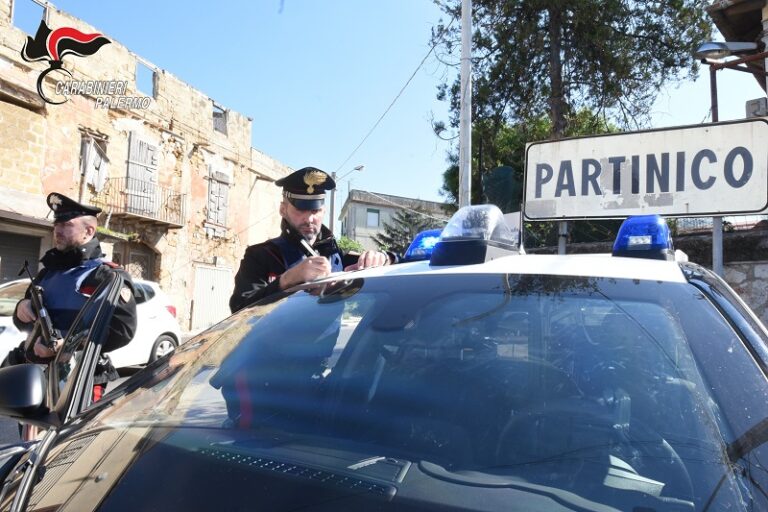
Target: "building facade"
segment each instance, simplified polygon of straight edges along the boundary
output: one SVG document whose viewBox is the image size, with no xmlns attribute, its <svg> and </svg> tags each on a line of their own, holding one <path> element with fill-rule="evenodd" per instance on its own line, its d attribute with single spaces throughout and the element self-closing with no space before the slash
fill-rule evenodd
<svg viewBox="0 0 768 512">
<path fill-rule="evenodd" d="M 446 213 L 444 203 L 369 192 L 360 190 L 352 189 L 349 194 L 341 210 L 339 217 L 341 224 L 341 234 L 360 243 L 366 249 L 375 250 L 379 248 L 374 241 L 373 236 L 383 233 L 385 224 L 391 225 L 395 214 L 399 210 L 406 209 L 418 212 L 446 222 L 451 216 Z"/>
<path fill-rule="evenodd" d="M 228 315 L 227 302 L 233 288 L 233 277 L 246 246 L 274 235 L 279 227 L 280 190 L 272 183 L 290 172 L 287 166 L 251 147 L 251 118 L 225 108 L 166 71 L 152 65 L 113 40 L 88 57 L 61 57 L 65 71 L 50 72 L 41 83 L 45 97 L 65 102 L 56 105 L 43 100 L 37 86 L 38 77 L 50 65 L 45 61 L 28 62 L 20 55 L 31 29 L 23 29 L 13 4 L 32 0 L 0 0 L 0 282 L 14 279 L 23 260 L 34 262 L 52 246 L 50 215 L 44 199 L 53 190 L 104 209 L 99 218 L 100 236 L 108 256 L 128 269 L 134 276 L 157 281 L 174 300 L 182 330 L 199 330 Z M 49 2 L 34 2 L 50 30 L 68 26 L 88 35 L 99 29 L 54 8 Z"/>
</svg>

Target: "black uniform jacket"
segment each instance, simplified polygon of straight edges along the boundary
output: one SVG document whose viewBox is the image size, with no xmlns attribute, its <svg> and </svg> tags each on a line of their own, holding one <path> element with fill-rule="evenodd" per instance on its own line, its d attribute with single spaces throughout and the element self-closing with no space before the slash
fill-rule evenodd
<svg viewBox="0 0 768 512">
<path fill-rule="evenodd" d="M 131 294 L 129 300 L 119 299 L 109 327 L 109 335 L 102 348 L 102 354 L 124 346 L 130 342 L 136 331 L 137 319 L 135 297 Z M 33 283 L 36 284 L 49 272 L 69 269 L 80 265 L 83 261 L 97 259 L 103 256 L 98 240 L 94 238 L 78 249 L 64 252 L 54 249 L 49 250 L 41 260 L 44 267 L 34 278 Z M 62 290 L 62 293 L 89 293 L 95 291 L 105 278 L 114 272 L 121 272 L 130 286 L 133 286 L 131 278 L 124 270 L 117 268 L 113 264 L 105 262 L 89 273 L 82 283 L 79 290 Z M 25 323 L 20 321 L 15 311 L 13 319 L 15 325 L 21 330 L 30 331 L 34 323 Z M 31 349 L 26 353 L 26 359 L 31 362 L 42 363 L 46 362 L 34 355 Z M 30 293 L 28 289 L 24 298 L 29 298 Z"/>
<path fill-rule="evenodd" d="M 235 288 L 229 302 L 230 309 L 233 313 L 263 298 L 280 291 L 279 282 L 279 276 L 287 270 L 281 249 L 271 239 L 262 243 L 250 246 L 246 250 L 235 278 Z M 357 263 L 358 254 L 341 254 L 343 267 Z M 330 230 L 323 226 L 317 241 L 332 237 Z M 287 238 L 288 243 L 299 246 L 294 240 Z"/>
</svg>

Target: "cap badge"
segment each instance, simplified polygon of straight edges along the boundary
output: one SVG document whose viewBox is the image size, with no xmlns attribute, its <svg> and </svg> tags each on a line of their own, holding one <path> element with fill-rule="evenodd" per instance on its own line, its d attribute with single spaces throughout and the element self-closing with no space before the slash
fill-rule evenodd
<svg viewBox="0 0 768 512">
<path fill-rule="evenodd" d="M 307 191 L 308 194 L 314 194 L 314 187 L 323 183 L 327 180 L 327 174 L 321 171 L 310 171 L 304 174 L 303 179 L 304 183 L 308 186 Z"/>
<path fill-rule="evenodd" d="M 50 201 L 50 208 L 55 211 L 59 205 L 60 206 L 62 204 L 62 200 L 59 196 L 55 194 L 51 196 Z"/>
</svg>

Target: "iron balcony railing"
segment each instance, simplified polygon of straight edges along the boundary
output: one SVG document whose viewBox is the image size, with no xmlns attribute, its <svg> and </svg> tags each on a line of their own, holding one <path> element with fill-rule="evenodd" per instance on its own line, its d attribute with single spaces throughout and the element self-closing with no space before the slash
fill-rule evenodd
<svg viewBox="0 0 768 512">
<path fill-rule="evenodd" d="M 109 178 L 104 187 L 93 199 L 93 203 L 102 208 L 105 212 L 114 216 L 124 215 L 138 217 L 181 228 L 185 219 L 185 194 L 180 193 L 152 182 L 131 178 Z"/>
</svg>

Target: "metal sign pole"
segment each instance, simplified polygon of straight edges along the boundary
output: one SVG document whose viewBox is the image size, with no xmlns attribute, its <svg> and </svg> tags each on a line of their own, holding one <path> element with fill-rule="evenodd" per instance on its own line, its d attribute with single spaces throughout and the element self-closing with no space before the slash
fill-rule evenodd
<svg viewBox="0 0 768 512">
<path fill-rule="evenodd" d="M 723 225 L 721 216 L 712 216 L 712 269 L 717 275 L 723 277 Z M 717 79 L 716 75 L 717 69 L 710 65 L 710 81 L 711 103 L 711 118 L 713 123 L 719 122 L 719 114 L 717 94 Z"/>
<path fill-rule="evenodd" d="M 459 207 L 463 207 L 471 204 L 471 128 L 472 124 L 471 109 L 472 82 L 471 71 L 472 0 L 462 0 L 461 43 L 460 98 L 459 154 Z"/>
</svg>

